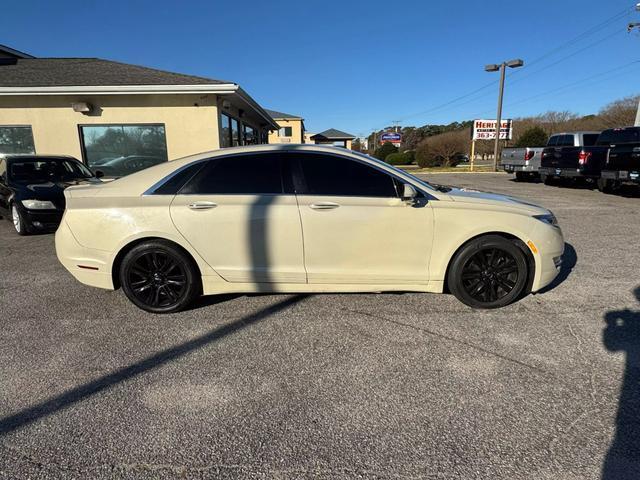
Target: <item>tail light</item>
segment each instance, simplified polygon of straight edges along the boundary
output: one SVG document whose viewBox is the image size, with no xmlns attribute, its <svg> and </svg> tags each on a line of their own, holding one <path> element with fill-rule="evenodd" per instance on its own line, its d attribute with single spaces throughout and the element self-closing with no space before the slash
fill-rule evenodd
<svg viewBox="0 0 640 480">
<path fill-rule="evenodd" d="M 527 161 L 532 159 L 535 153 L 533 150 L 529 150 L 531 151 L 526 151 L 524 159 Z"/>
<path fill-rule="evenodd" d="M 580 151 L 578 161 L 580 165 L 585 165 L 588 161 L 591 156 L 591 152 L 586 152 L 583 150 L 584 151 Z"/>
</svg>

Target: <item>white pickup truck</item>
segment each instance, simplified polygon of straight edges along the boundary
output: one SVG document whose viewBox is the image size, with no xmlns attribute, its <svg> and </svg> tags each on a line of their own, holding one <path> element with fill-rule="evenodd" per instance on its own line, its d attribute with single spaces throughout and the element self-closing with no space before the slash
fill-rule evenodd
<svg viewBox="0 0 640 480">
<path fill-rule="evenodd" d="M 501 157 L 501 164 L 504 171 L 511 173 L 515 173 L 516 179 L 520 181 L 531 180 L 539 177 L 538 170 L 540 166 L 541 156 L 544 147 L 526 147 L 522 148 L 507 148 L 503 149 Z"/>
</svg>

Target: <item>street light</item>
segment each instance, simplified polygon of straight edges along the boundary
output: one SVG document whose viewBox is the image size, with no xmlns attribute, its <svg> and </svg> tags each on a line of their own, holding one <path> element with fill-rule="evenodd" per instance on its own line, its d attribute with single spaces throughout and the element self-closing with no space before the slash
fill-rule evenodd
<svg viewBox="0 0 640 480">
<path fill-rule="evenodd" d="M 499 64 L 490 64 L 485 66 L 485 71 L 492 72 L 500 71 L 500 81 L 498 103 L 496 125 L 496 134 L 494 150 L 494 170 L 498 171 L 498 164 L 499 142 L 503 99 L 504 89 L 505 73 L 506 67 L 513 68 L 523 67 L 524 63 L 523 59 L 513 59 Z"/>
</svg>

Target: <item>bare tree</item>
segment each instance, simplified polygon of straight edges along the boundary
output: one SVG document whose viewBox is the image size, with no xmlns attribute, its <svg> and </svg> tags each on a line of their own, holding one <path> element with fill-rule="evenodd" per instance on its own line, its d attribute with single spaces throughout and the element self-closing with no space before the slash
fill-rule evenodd
<svg viewBox="0 0 640 480">
<path fill-rule="evenodd" d="M 440 163 L 446 167 L 454 163 L 455 159 L 458 155 L 469 152 L 470 136 L 469 128 L 463 130 L 448 132 L 426 138 L 418 146 L 416 150 L 416 160 L 420 166 L 432 166 Z"/>
</svg>

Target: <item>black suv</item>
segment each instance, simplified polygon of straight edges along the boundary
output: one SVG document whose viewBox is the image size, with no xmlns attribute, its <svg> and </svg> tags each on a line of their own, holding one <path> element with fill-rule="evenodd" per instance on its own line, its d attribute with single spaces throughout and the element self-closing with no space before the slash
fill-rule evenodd
<svg viewBox="0 0 640 480">
<path fill-rule="evenodd" d="M 71 185 L 76 185 L 89 182 L 100 182 L 85 166 L 73 157 L 34 155 L 2 155 L 0 159 L 0 214 L 12 222 L 18 234 L 25 235 L 37 231 L 51 231 L 58 227 L 65 209 L 64 189 Z"/>
</svg>

